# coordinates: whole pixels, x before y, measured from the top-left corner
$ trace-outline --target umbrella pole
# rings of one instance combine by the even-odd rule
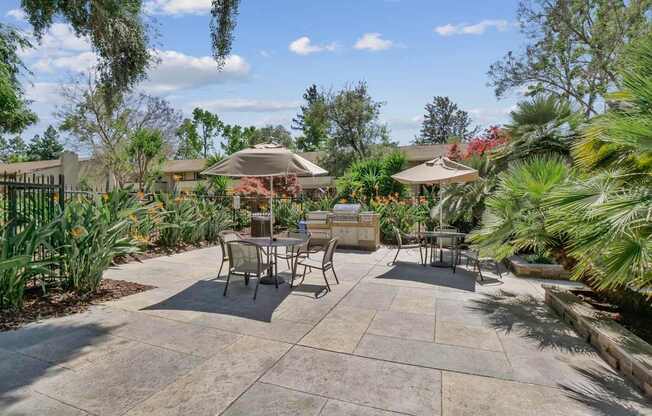
[[[274,221],[273,214],[273,176],[270,176],[270,240],[273,239],[273,225]]]
[[[439,190],[439,195],[440,201],[439,199],[440,213],[440,231],[443,231],[443,183],[440,183]],[[443,245],[442,238],[439,238],[440,246],[440,263],[443,263]]]

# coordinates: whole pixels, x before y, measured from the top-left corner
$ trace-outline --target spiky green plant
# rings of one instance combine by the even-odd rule
[[[511,121],[505,128],[511,138],[506,144],[496,149],[493,156],[497,163],[502,166],[501,170],[510,162],[522,160],[532,156],[553,154],[562,156],[570,160],[570,151],[572,142],[575,137],[575,129],[579,121],[578,115],[574,114],[568,102],[554,95],[536,96],[529,100],[519,102],[516,109],[510,113]]]
[[[474,156],[462,163],[479,171],[479,178],[475,181],[464,184],[451,184],[443,187],[442,198],[436,209],[438,212],[440,203],[447,223],[455,225],[458,229],[462,229],[468,231],[476,227],[480,223],[485,206],[485,200],[494,190],[497,184],[496,166],[493,160],[488,157],[484,156]]]
[[[550,217],[549,225],[550,229],[563,229],[571,238],[570,254],[579,260],[573,271],[573,277],[589,279],[597,289],[646,288],[652,287],[652,34],[632,43],[628,49],[626,61],[626,68],[623,72],[623,90],[610,96],[612,110],[591,120],[573,149],[576,162],[582,173],[581,179],[570,183],[554,192],[547,204],[556,215]]]
[[[115,257],[137,252],[138,246],[129,233],[132,222],[127,218],[133,214],[133,210],[123,210],[120,204],[113,205],[108,198],[95,198],[90,200],[82,199],[67,202],[57,227],[54,236],[59,245],[61,273],[68,287],[82,294],[95,291],[99,287],[104,271],[108,268]]]
[[[498,185],[495,193],[486,199],[486,207],[480,228],[472,233],[471,241],[500,260],[517,253],[524,252],[550,255],[563,264],[570,261],[564,251],[565,239],[563,234],[551,231],[546,226],[546,220],[549,213],[544,205],[545,200],[551,192],[565,182],[571,174],[570,168],[560,156],[538,156],[527,160],[513,163],[508,170],[498,175]]]
[[[25,288],[29,279],[40,274],[50,273],[48,267],[57,261],[56,256],[46,260],[34,260],[34,255],[40,247],[44,246],[49,249],[49,240],[54,231],[55,222],[44,226],[38,226],[34,221],[15,234],[10,232],[10,227],[6,224],[0,231],[1,250],[0,255],[0,310],[9,309],[19,309],[22,305]]]

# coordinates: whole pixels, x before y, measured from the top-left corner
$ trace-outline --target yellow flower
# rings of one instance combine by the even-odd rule
[[[80,226],[76,226],[72,228],[70,232],[72,237],[76,239],[86,235],[87,233],[86,229],[84,227]]]
[[[339,203],[344,204],[348,202],[347,199],[343,198],[342,197],[339,201]]]
[[[140,191],[142,192],[138,192],[137,196],[139,200],[143,200],[145,196],[144,192]]]
[[[136,216],[134,214],[130,214],[128,218],[133,222],[136,223],[138,220]]]
[[[53,201],[56,203],[57,201],[58,203],[60,198],[58,193],[54,193],[52,197],[53,197]]]
[[[109,197],[110,196],[106,193],[104,193],[102,194],[102,198],[104,201],[108,201]]]

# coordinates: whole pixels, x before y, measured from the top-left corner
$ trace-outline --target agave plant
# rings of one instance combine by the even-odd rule
[[[551,229],[564,229],[571,237],[570,253],[579,260],[572,272],[576,278],[589,278],[598,289],[616,289],[626,287],[639,288],[652,287],[652,34],[648,36],[632,44],[628,50],[626,70],[622,74],[624,89],[612,95],[612,110],[591,120],[573,149],[576,162],[583,173],[582,180],[573,181],[554,192],[548,203],[555,215],[549,219]]]
[[[543,255],[548,254],[564,265],[571,262],[565,252],[565,238],[562,233],[554,232],[547,228],[546,221],[549,213],[543,203],[549,194],[567,180],[572,172],[565,161],[557,156],[537,156],[525,161],[520,161],[511,165],[509,169],[498,176],[498,185],[494,194],[486,199],[486,208],[482,221],[482,226],[471,234],[471,241],[500,260],[517,253],[534,253]]]

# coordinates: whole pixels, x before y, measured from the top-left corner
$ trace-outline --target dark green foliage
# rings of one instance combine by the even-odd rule
[[[26,12],[28,21],[33,27],[34,33],[39,40],[55,21],[63,20],[69,24],[78,36],[88,36],[99,61],[97,68],[101,82],[106,90],[107,103],[111,102],[111,97],[126,92],[146,77],[147,71],[153,59],[149,43],[148,29],[142,19],[142,0],[105,0],[101,1],[89,0],[64,1],[54,0],[22,0],[22,8]]]
[[[337,190],[340,198],[344,198],[350,201],[358,201],[367,204],[375,197],[392,195],[397,194],[404,197],[406,191],[403,185],[391,178],[391,175],[400,172],[404,168],[406,161],[404,154],[400,152],[396,151],[386,155],[382,158],[373,158],[357,161],[352,164],[342,177],[337,180]]]
[[[35,135],[28,147],[27,152],[27,156],[29,160],[50,160],[59,158],[64,149],[63,145],[59,142],[59,134],[53,126],[49,125],[43,134],[43,136]]]
[[[415,140],[415,144],[440,144],[447,143],[450,139],[465,140],[470,139],[479,131],[479,127],[471,128],[471,120],[469,114],[465,111],[458,108],[457,104],[451,101],[449,97],[435,96],[432,103],[426,104],[425,108],[426,112],[423,120],[420,134]]]

